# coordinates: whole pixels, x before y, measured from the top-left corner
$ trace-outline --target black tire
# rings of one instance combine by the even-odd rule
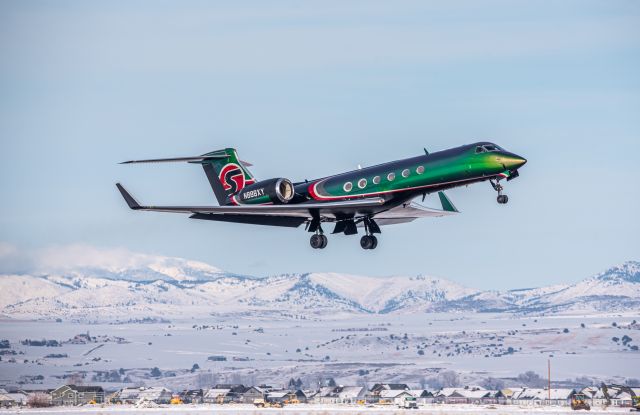
[[[377,245],[378,245],[378,241],[376,236],[374,235],[369,236],[372,238],[373,243],[371,248],[369,249],[376,249]]]
[[[321,237],[322,242],[320,248],[321,249],[327,248],[326,247],[328,243],[328,239],[326,235],[320,235]]]
[[[313,249],[318,249],[322,247],[322,235],[315,234],[311,236],[310,240],[310,244]]]
[[[508,196],[506,195],[499,195],[497,198],[497,202],[500,204],[506,204],[508,201]]]
[[[373,244],[373,240],[370,235],[365,235],[361,237],[360,244],[362,248],[366,250],[371,249],[372,249]]]

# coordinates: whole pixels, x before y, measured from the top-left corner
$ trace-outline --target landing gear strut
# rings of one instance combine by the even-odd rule
[[[496,179],[496,181],[490,180],[490,182],[494,190],[498,192],[497,201],[500,204],[506,204],[508,201],[508,196],[503,194],[502,195],[503,187]]]

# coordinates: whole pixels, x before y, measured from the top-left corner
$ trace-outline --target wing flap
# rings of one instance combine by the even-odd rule
[[[458,213],[457,211],[450,211],[435,209],[423,206],[414,202],[403,204],[375,215],[375,220],[388,219],[392,220],[401,219],[416,219],[426,217],[438,217],[452,215]]]

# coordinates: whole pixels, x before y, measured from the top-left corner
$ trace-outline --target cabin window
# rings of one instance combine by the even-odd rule
[[[375,176],[374,178],[373,176],[372,182],[375,184],[379,184],[381,180],[380,176]]]
[[[367,180],[363,178],[358,181],[358,186],[360,189],[364,189],[365,188],[367,184]]]
[[[410,173],[409,169],[404,169],[401,174],[402,174],[403,177],[406,178],[408,177]]]
[[[343,187],[343,190],[346,192],[350,192],[352,190],[353,184],[350,182],[346,182]]]
[[[395,178],[395,174],[396,173],[392,172],[387,175],[388,182],[389,181],[393,181]]]
[[[424,166],[419,166],[418,168],[417,166],[416,173],[419,174],[423,174],[425,170]]]

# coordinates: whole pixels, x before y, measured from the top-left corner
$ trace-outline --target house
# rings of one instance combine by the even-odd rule
[[[163,387],[150,387],[148,388],[140,388],[138,395],[138,402],[144,402],[144,401],[157,403],[158,404],[169,404],[173,396],[172,392],[168,389]]]
[[[374,384],[374,385],[370,390],[371,393],[374,394],[378,393],[383,390],[408,390],[410,389],[408,385],[406,384],[383,384],[377,383],[379,384]]]
[[[340,403],[345,404],[355,404],[360,400],[364,400],[368,392],[366,388],[361,386],[338,386],[336,387],[322,387],[314,396],[313,401],[317,403],[323,403],[336,404]],[[310,398],[307,394],[307,398],[310,399]]]
[[[421,404],[429,404],[434,402],[434,397],[433,393],[430,392],[425,389],[419,389],[415,390],[410,390],[408,391],[412,396],[416,398],[416,403],[420,405]]]
[[[405,384],[388,384],[376,383],[369,391],[366,395],[365,398],[368,403],[376,403],[380,401],[380,393],[385,390],[390,390],[399,391],[410,390],[409,386]]]
[[[595,407],[603,407],[608,405],[608,396],[604,392],[604,391],[601,387],[593,386],[582,388],[581,393],[584,394],[589,401],[590,406]]]
[[[570,406],[572,398],[576,391],[572,389],[565,389],[557,388],[549,390],[548,388],[541,389],[539,388],[525,388],[519,393],[517,397],[512,398],[512,402],[519,405],[530,405],[534,406],[541,405]]]
[[[338,400],[338,403],[347,404],[354,404],[359,401],[364,399],[367,393],[367,389],[362,386],[338,386],[334,392],[337,396]]]
[[[506,388],[501,390],[502,395],[504,398],[506,404],[514,404],[513,400],[514,396],[517,397],[525,388],[512,387],[510,388]]]
[[[246,403],[252,404],[256,399],[264,399],[265,397],[266,391],[259,387],[253,386],[246,389],[242,394],[241,402]]]
[[[12,407],[17,405],[15,400],[6,394],[4,393],[0,393],[0,408],[7,408]]]
[[[321,387],[317,392],[314,397],[313,402],[323,404],[334,404],[338,403],[339,399],[338,395],[335,391],[338,387]]]
[[[146,388],[142,387],[136,388],[131,387],[129,388],[124,388],[114,395],[112,399],[113,402],[127,404],[133,404],[146,401],[161,404],[168,403],[171,401],[172,395],[171,391],[163,387],[154,387]]]
[[[273,390],[275,391],[271,391],[266,394],[266,400],[270,402],[285,403],[283,402],[289,400],[290,396],[288,395],[292,392],[285,390]]]
[[[29,396],[26,392],[22,391],[10,391],[12,392],[5,393],[3,394],[10,398],[15,402],[15,406],[26,406],[28,401]]]
[[[275,390],[267,392],[265,399],[270,402],[287,403],[294,401],[301,403],[307,403],[307,397],[304,391],[299,389],[295,391],[283,390]]]
[[[609,399],[610,405],[622,407],[631,407],[633,404],[633,396],[637,396],[635,391],[629,387],[622,385],[603,385],[602,389],[604,395]]]
[[[203,402],[203,398],[204,394],[202,389],[195,389],[193,390],[185,390],[178,394],[178,396],[184,404],[198,404]]]
[[[434,399],[434,403],[457,404],[462,404],[467,403],[467,397],[458,391],[459,388],[443,388],[435,394]]]
[[[101,386],[87,386],[65,385],[56,389],[51,392],[52,404],[56,406],[72,406],[90,403],[104,403],[104,392]]]
[[[218,389],[220,388],[213,388],[207,390],[203,397],[203,402],[211,404],[222,404],[232,402],[235,395],[232,393],[230,388]]]
[[[140,397],[139,396],[140,391],[145,388],[135,388],[132,387],[128,388],[124,388],[115,394],[112,399],[112,402],[116,403],[129,404],[133,404],[139,401]]]
[[[379,399],[378,403],[390,403],[396,405],[402,405],[407,397],[412,398],[414,397],[406,390],[400,390],[390,389],[388,390],[381,390],[379,393]]]

